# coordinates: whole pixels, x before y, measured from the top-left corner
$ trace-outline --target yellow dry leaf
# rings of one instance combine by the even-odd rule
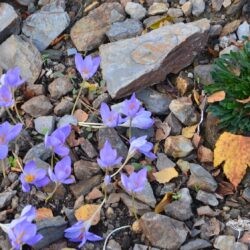
[[[194,136],[196,129],[198,125],[198,124],[195,125],[183,128],[182,131],[182,135],[187,138],[190,139]]]
[[[82,206],[75,211],[75,216],[79,222],[79,220],[81,220],[85,221],[88,220],[95,214],[94,218],[90,221],[92,221],[91,225],[96,225],[100,220],[100,212],[99,205],[91,204],[87,204]]]
[[[163,198],[156,206],[154,211],[156,212],[154,213],[160,213],[164,211],[165,206],[171,202],[172,196],[172,192],[169,192],[165,194]]]
[[[38,208],[36,211],[36,221],[40,221],[40,220],[53,218],[53,214],[51,209],[43,207],[44,208]]]
[[[160,172],[153,173],[154,176],[159,183],[166,183],[170,181],[172,179],[178,176],[178,173],[174,167],[170,168],[166,168],[162,170],[158,171]]]
[[[226,91],[218,91],[212,94],[213,95],[208,96],[207,101],[208,103],[212,103],[224,100],[226,95],[225,92]]]
[[[155,29],[157,29],[164,26],[164,25],[169,24],[173,21],[173,18],[169,16],[166,16],[162,17],[162,18],[158,20],[154,23],[150,25],[150,28],[154,30]]]
[[[193,92],[193,97],[197,105],[200,105],[200,99],[199,101],[200,96],[197,90],[194,89]]]
[[[240,100],[241,99],[236,99],[237,102],[245,104],[248,103],[250,103],[250,95],[248,98]]]
[[[217,167],[224,162],[224,165],[223,169],[225,174],[230,181],[234,186],[236,188],[242,179],[246,172],[247,167],[250,167],[250,137],[246,137],[239,135],[235,135],[228,132],[224,132],[219,138],[216,143],[214,153],[214,167]]]

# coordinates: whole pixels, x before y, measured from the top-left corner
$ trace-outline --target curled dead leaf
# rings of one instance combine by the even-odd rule
[[[100,220],[100,212],[99,205],[92,204],[82,205],[79,209],[78,208],[75,212],[75,216],[79,222],[79,220],[87,221],[88,220],[96,213],[96,214],[92,220],[90,221],[92,222],[91,225],[97,225]]]
[[[226,95],[225,92],[226,91],[218,91],[212,94],[213,95],[208,96],[207,101],[208,103],[212,103],[217,102],[224,100]]]
[[[171,202],[172,198],[172,192],[169,192],[165,194],[163,198],[156,206],[154,211],[156,212],[154,213],[160,213],[164,211],[165,206]]]
[[[193,137],[197,128],[198,124],[195,125],[183,128],[182,131],[182,135],[187,138],[190,139]]]
[[[240,100],[241,99],[236,99],[237,102],[244,104],[250,103],[250,95],[248,98]]]
[[[166,168],[158,172],[154,173],[153,174],[156,180],[160,183],[166,183],[168,182],[172,179],[178,176],[178,173],[174,167],[170,167],[172,168]]]

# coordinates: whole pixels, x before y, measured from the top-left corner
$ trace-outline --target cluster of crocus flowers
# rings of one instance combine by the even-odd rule
[[[43,238],[42,235],[37,233],[37,228],[36,224],[32,223],[36,216],[36,210],[33,206],[29,205],[27,205],[22,211],[21,215],[18,219],[14,219],[10,224],[0,224],[0,226],[4,232],[6,232],[10,240],[12,247],[12,249],[17,250],[23,249],[22,248],[22,246],[25,245],[33,246],[37,243]]]

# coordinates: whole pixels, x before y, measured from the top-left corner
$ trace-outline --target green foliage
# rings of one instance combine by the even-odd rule
[[[181,198],[181,193],[176,192],[178,193],[173,193],[172,195],[172,199],[175,200],[180,200]]]
[[[148,172],[152,170],[152,166],[148,165],[144,165],[139,163],[132,163],[132,165],[136,171],[141,169],[145,167],[146,167]]]
[[[205,87],[205,91],[209,94],[219,91],[225,91],[226,95],[225,99],[222,101],[214,103],[209,106],[208,111],[210,111],[219,118],[221,128],[225,129],[234,133],[243,134],[243,135],[250,131],[250,102],[244,104],[237,101],[247,99],[250,95],[250,42],[247,42],[242,50],[225,55],[220,58],[216,59],[213,66],[212,77],[215,83]]]
[[[14,168],[16,165],[16,160],[13,156],[9,156],[7,159],[8,161],[8,165],[12,168]]]

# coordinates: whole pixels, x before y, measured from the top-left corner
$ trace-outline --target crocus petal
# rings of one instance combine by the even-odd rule
[[[95,242],[96,241],[104,240],[103,239],[103,238],[93,233],[87,231],[86,234],[86,236],[87,240]]]
[[[14,103],[14,99],[12,94],[11,91],[7,85],[2,85],[0,88],[0,106],[7,107],[9,107],[13,105]]]
[[[82,69],[83,71],[84,64],[83,59],[80,53],[76,53],[75,56],[75,62],[76,68],[81,75]]]
[[[48,169],[48,174],[50,178],[53,182],[57,182],[57,179],[51,168]]]
[[[35,207],[34,207],[30,205],[26,205],[23,209],[21,213],[21,217],[26,217],[27,221],[33,222],[31,221],[34,220],[36,216],[36,211]]]
[[[64,184],[71,184],[75,182],[75,178],[73,177],[66,179],[61,182]]]
[[[127,192],[131,192],[132,191],[129,185],[128,186],[129,180],[129,179],[125,174],[121,173],[121,180],[122,184],[127,191]]]
[[[56,177],[57,180],[61,182],[62,182],[67,178],[70,176],[71,172],[71,160],[69,156],[66,156],[55,165],[55,169],[54,169]]]
[[[103,102],[101,105],[100,110],[100,114],[103,121],[104,123],[104,119],[106,121],[109,117],[110,110],[107,104]]]
[[[24,172],[27,173],[33,173],[33,172],[37,167],[35,161],[31,160],[32,161],[27,162],[24,167]]]
[[[43,187],[47,185],[50,181],[48,177],[44,177],[44,178],[38,181],[37,181],[34,183],[36,187]]]
[[[17,137],[20,133],[22,129],[22,124],[20,123],[17,124],[11,127],[11,129],[6,137],[6,139],[8,142],[12,140]]]
[[[41,234],[38,234],[34,236],[26,241],[26,244],[30,245],[31,246],[32,246],[39,242],[43,237]]]
[[[6,145],[0,145],[0,160],[2,160],[6,158],[8,154],[8,146]]]
[[[69,148],[68,147],[64,145],[59,145],[61,146],[56,147],[54,150],[55,153],[62,157],[67,156],[69,153]]]

